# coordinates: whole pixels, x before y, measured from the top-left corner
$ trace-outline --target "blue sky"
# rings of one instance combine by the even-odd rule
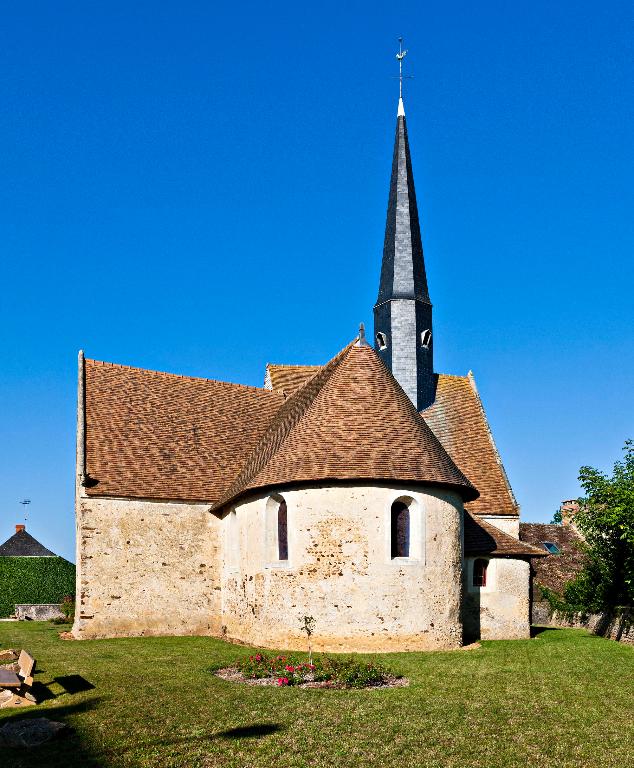
[[[20,3],[4,7],[0,38],[2,113],[0,117],[0,336],[0,542],[9,536],[22,514],[20,499],[31,498],[29,530],[47,546],[74,560],[73,496],[76,360],[78,348],[99,360],[260,385],[266,362],[322,363],[354,336],[361,320],[371,327],[379,273],[397,99],[396,37],[405,34],[411,80],[406,83],[406,107],[431,297],[434,304],[436,370],[463,375],[472,368],[525,520],[548,521],[561,499],[578,495],[577,470],[582,463],[609,469],[634,429],[633,252],[634,248],[633,47],[634,6],[629,2],[437,3],[357,3],[181,3]]]

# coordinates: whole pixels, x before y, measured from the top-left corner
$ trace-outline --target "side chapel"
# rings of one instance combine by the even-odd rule
[[[212,635],[262,647],[304,649],[300,620],[306,614],[316,618],[314,644],[319,650],[372,652],[455,648],[471,638],[528,638],[530,629],[530,560],[547,553],[519,539],[519,509],[498,454],[472,373],[462,376],[435,373],[433,327],[403,100],[399,100],[380,283],[374,314],[373,347],[361,332],[324,366],[267,365],[264,388],[162,373],[79,357],[76,499],[77,541],[77,609],[73,633],[76,638],[189,634]]]

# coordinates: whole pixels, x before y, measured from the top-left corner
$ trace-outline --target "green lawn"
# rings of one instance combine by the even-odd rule
[[[438,766],[444,768],[515,766],[628,766],[634,764],[634,649],[578,630],[546,630],[531,640],[486,642],[480,650],[433,653],[391,654],[380,658],[394,670],[411,678],[410,687],[380,690],[333,691],[251,687],[224,682],[208,671],[226,665],[250,650],[209,638],[155,638],[73,642],[58,639],[59,626],[42,623],[1,623],[0,647],[26,647],[38,660],[37,682],[54,697],[32,709],[0,711],[0,725],[6,718],[46,716],[70,723],[73,735],[28,753],[13,751],[6,765],[52,768],[60,766],[233,766],[242,768],[284,766]],[[95,688],[70,694],[54,679],[79,674]]]

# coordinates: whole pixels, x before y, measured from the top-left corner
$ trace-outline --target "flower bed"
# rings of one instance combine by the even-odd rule
[[[382,665],[376,662],[361,662],[352,657],[340,657],[320,656],[313,659],[312,663],[292,655],[267,655],[258,653],[238,661],[234,666],[219,670],[215,674],[226,680],[254,685],[276,685],[281,687],[290,686],[317,688],[370,688],[403,686],[409,684],[406,679],[395,675]]]

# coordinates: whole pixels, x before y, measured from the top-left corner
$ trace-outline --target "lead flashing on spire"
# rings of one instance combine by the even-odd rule
[[[397,113],[397,117],[405,117],[405,113],[403,100],[402,97],[399,97],[398,109]]]

